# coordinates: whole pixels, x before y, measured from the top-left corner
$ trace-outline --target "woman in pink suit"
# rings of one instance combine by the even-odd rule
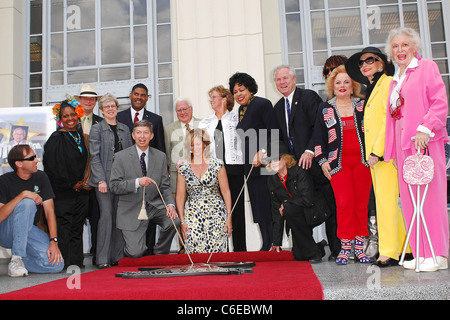
[[[420,234],[420,255],[413,260],[404,262],[404,267],[408,269],[415,269],[415,259],[419,259],[419,271],[435,271],[441,269],[448,269],[449,237],[449,229],[447,207],[447,190],[446,167],[444,144],[449,141],[446,129],[446,123],[448,111],[448,103],[445,86],[436,63],[428,59],[421,59],[419,52],[422,47],[418,33],[410,28],[399,28],[391,31],[387,40],[386,53],[394,60],[398,67],[390,86],[386,124],[386,138],[384,160],[389,161],[394,158],[398,169],[401,202],[406,224],[409,229],[414,210],[408,187],[403,178],[403,163],[405,158],[416,153],[418,148],[422,150],[428,148],[430,156],[434,159],[435,171],[434,178],[430,184],[423,210],[432,243],[439,265],[435,267],[424,229]],[[413,254],[416,255],[416,230],[411,233],[410,243]]]

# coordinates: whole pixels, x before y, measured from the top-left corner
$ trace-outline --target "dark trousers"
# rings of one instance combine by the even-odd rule
[[[252,209],[253,221],[258,224],[262,240],[262,246],[261,251],[269,251],[273,242],[273,228],[272,223],[271,200],[267,185],[267,176],[261,175],[252,176],[253,172],[247,181],[247,187]]]
[[[308,260],[321,254],[319,247],[316,243],[313,237],[313,227],[307,225],[304,215],[303,208],[294,204],[286,203],[284,206],[284,216],[290,228],[292,236],[292,240],[293,244],[292,251],[296,260]]]
[[[232,213],[232,224],[233,232],[232,230],[233,251],[238,252],[247,251],[246,244],[246,232],[244,198],[245,198],[244,191],[242,193],[239,198],[236,204],[236,201],[242,188],[244,184],[244,179],[243,174],[227,174],[228,178],[229,186],[231,194],[232,206],[236,205]]]
[[[83,247],[83,226],[88,213],[89,199],[89,192],[84,190],[79,192],[72,190],[65,190],[63,191],[55,191],[55,198],[54,202],[57,227],[58,246],[65,261],[65,266],[74,265],[82,267],[84,258]]]
[[[337,236],[337,227],[336,210],[336,206],[333,191],[330,182],[318,186],[324,195],[327,199],[328,204],[331,209],[331,215],[325,222],[325,229],[327,237],[330,250],[332,254],[338,254],[341,249],[341,245],[340,241]]]
[[[341,249],[341,245],[340,241],[337,236],[337,227],[336,208],[336,204],[333,190],[331,184],[329,180],[325,178],[321,169],[317,162],[313,161],[312,168],[311,166],[310,171],[313,177],[314,183],[321,191],[325,197],[331,211],[331,215],[325,222],[325,229],[330,250],[333,255],[337,255]]]

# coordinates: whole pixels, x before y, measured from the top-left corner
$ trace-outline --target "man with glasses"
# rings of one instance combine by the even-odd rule
[[[186,134],[188,130],[192,130],[198,127],[200,119],[193,117],[193,109],[191,101],[186,98],[178,98],[175,102],[175,109],[178,120],[164,127],[165,136],[166,154],[167,160],[170,170],[169,174],[170,174],[172,192],[174,195],[176,191],[177,171],[177,165],[180,160],[185,160],[186,158],[184,154],[184,143]]]
[[[38,160],[34,151],[29,145],[17,145],[12,148],[8,155],[8,161],[13,171],[0,176],[0,246],[11,249],[12,257],[8,267],[8,275],[12,277],[28,276],[28,272],[39,273],[53,273],[60,272],[64,266],[62,255],[58,247],[57,228],[53,202],[54,194],[47,176],[43,171],[38,170],[37,166]],[[43,209],[48,229],[48,234],[35,225],[35,222],[40,216]]]

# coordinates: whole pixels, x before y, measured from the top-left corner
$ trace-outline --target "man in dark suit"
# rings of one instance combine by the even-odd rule
[[[294,155],[300,167],[310,171],[316,184],[320,186],[331,207],[335,213],[335,204],[334,195],[329,182],[323,174],[321,169],[316,161],[314,161],[314,151],[313,132],[319,105],[323,102],[319,95],[313,90],[297,88],[295,70],[289,66],[283,65],[276,68],[274,75],[274,80],[278,90],[283,96],[274,106],[277,121],[280,128],[280,132],[281,140],[285,143],[288,148],[290,153]],[[336,234],[336,225],[335,214],[326,221],[326,231],[332,258],[340,252],[340,246]]]
[[[153,137],[152,124],[144,119],[135,124],[132,136],[135,141],[134,145],[117,153],[111,169],[110,188],[113,193],[119,196],[117,211],[117,228],[121,230],[125,243],[125,255],[134,258],[138,258],[145,254],[147,249],[146,238],[146,231],[150,220],[161,226],[160,236],[154,248],[154,254],[169,254],[172,240],[176,233],[175,227],[179,229],[180,221],[175,209],[175,203],[171,189],[165,154],[160,151],[149,146],[150,141]],[[140,210],[145,204],[145,211]]]
[[[131,107],[117,114],[117,121],[126,124],[132,133],[134,123],[141,120],[146,120],[152,123],[153,127],[154,137],[150,143],[150,146],[159,150],[165,153],[164,130],[163,121],[161,116],[147,110],[145,107],[148,100],[148,88],[144,84],[140,83],[134,86],[129,96],[131,104]]]

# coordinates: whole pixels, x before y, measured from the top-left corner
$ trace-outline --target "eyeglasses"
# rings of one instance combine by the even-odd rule
[[[101,107],[106,110],[112,109],[116,109],[117,107],[117,105],[113,104],[111,105],[105,105]]]
[[[390,112],[391,116],[393,119],[398,120],[401,118],[402,118],[401,113],[401,108],[404,104],[404,99],[401,94],[402,93],[398,92],[399,96],[397,100],[395,106],[396,106],[394,109],[391,103],[390,108]]]
[[[18,161],[33,161],[38,157],[35,155],[28,157],[21,160]]]
[[[375,57],[371,56],[369,57],[364,60],[359,60],[359,63],[358,64],[360,68],[364,65],[365,62],[368,65],[372,65],[375,61],[379,61],[379,59]]]
[[[192,107],[184,107],[186,108],[181,108],[177,110],[176,109],[176,113],[181,113],[186,112]]]

